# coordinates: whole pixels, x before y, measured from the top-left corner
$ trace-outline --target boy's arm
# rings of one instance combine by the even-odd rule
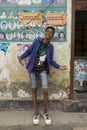
[[[30,48],[25,51],[19,58],[18,56],[18,60],[21,65],[23,65],[22,60],[31,54],[33,49],[34,45],[35,42],[33,42]]]
[[[30,55],[32,52],[34,45],[34,43],[33,43],[30,48],[25,51],[20,57],[22,59],[23,59]]]

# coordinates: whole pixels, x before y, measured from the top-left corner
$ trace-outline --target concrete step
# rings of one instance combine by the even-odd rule
[[[65,125],[63,126],[20,126],[6,127],[0,127],[0,130],[73,130],[71,126]]]
[[[49,102],[48,106],[49,110],[56,110],[68,112],[81,112],[86,113],[87,111],[87,99],[77,99],[73,100],[67,99],[63,99],[65,100],[49,100]],[[33,105],[32,100],[0,100],[0,111],[13,110],[31,110],[33,109]],[[43,108],[43,100],[38,100],[38,106],[41,111]]]
[[[87,130],[87,113],[68,113],[59,111],[55,110],[57,111],[49,111],[49,114],[52,120],[52,124],[50,126],[46,126],[44,120],[42,116],[40,118],[40,124],[35,126],[34,126],[32,122],[33,116],[33,111],[0,111],[0,130],[37,130],[35,129],[40,130]],[[42,111],[39,112],[42,114]]]
[[[75,100],[65,99],[63,103],[64,109],[64,111],[69,112],[79,112],[86,113],[87,111],[87,99],[77,99]]]
[[[69,125],[65,125],[61,126],[12,126],[4,127],[0,127],[0,130],[87,130],[87,126],[79,126],[73,127]]]
[[[73,130],[87,130],[87,126],[82,126],[84,127],[80,126],[75,127]]]
[[[32,100],[0,100],[0,110],[32,110],[33,109],[33,105]],[[63,111],[63,100],[50,100],[48,104],[49,108],[49,110],[58,110]],[[43,100],[38,100],[38,107],[41,109],[43,109]]]

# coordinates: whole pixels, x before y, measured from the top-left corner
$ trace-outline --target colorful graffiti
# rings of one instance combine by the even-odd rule
[[[0,81],[7,81],[8,84],[10,84],[9,70],[8,70],[6,65],[11,63],[11,60],[10,62],[11,58],[10,55],[11,57],[9,47],[10,47],[10,43],[0,43],[0,62],[1,60],[0,65]]]
[[[44,37],[44,31],[47,26],[51,25],[55,27],[56,33],[55,31],[56,39],[55,36],[52,40],[55,42],[60,41],[58,42],[63,42],[67,40],[67,12],[67,0],[30,0],[7,0],[6,2],[2,1],[0,3],[1,4],[0,11],[0,41],[3,41],[3,39],[6,43],[7,41],[14,42],[23,42],[21,41],[28,42],[32,42],[37,36],[38,32],[41,32],[38,34],[42,34],[39,36]],[[33,32],[34,32],[34,38],[32,39],[31,40],[30,33]],[[59,37],[60,33],[63,38],[61,38]],[[64,35],[64,37],[62,36],[63,33]],[[6,9],[5,7],[6,5]],[[62,34],[61,32],[63,32]]]

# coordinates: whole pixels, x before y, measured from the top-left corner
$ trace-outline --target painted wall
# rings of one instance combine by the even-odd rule
[[[83,58],[81,57],[77,58],[76,58],[74,62],[75,65],[74,70],[74,90],[79,91],[83,91],[87,90],[87,61],[86,57]]]
[[[67,98],[69,93],[70,77],[70,62],[71,32],[71,1],[69,0],[53,0],[55,1],[47,0],[33,0],[25,1],[19,0],[21,1],[15,0],[1,0],[0,3],[0,99],[31,99],[31,93],[28,73],[26,68],[27,60],[29,57],[23,61],[24,65],[25,66],[21,66],[18,62],[18,56],[20,56],[25,50],[25,49],[31,45],[34,39],[38,37],[38,32],[42,33],[41,34],[40,37],[44,37],[44,29],[45,29],[47,25],[52,25],[55,27],[56,31],[55,36],[52,40],[52,44],[53,44],[55,50],[54,55],[54,59],[61,65],[65,65],[67,66],[67,70],[59,70],[52,67],[51,66],[51,71],[49,77],[48,75],[49,89],[49,99],[60,99]],[[42,99],[42,94],[40,84],[38,81],[39,90],[38,88],[38,98]],[[64,38],[60,38],[59,36],[60,32],[64,32],[65,36]],[[30,35],[33,31],[33,37],[31,40],[31,35]],[[26,35],[26,39],[23,39],[23,35]],[[2,17],[2,12],[6,12],[3,15]],[[21,20],[21,25],[20,23]],[[27,34],[22,34],[25,33]]]

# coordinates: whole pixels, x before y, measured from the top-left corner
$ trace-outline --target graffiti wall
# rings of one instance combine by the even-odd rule
[[[0,99],[27,98],[31,98],[31,95],[29,83],[29,76],[26,67],[26,65],[29,59],[29,57],[23,60],[23,66],[20,65],[18,61],[18,57],[30,47],[33,41],[37,38],[44,38],[44,32],[47,26],[51,25],[55,27],[55,33],[53,38],[51,42],[53,43],[55,49],[55,53],[54,58],[57,62],[63,65],[67,65],[67,61],[66,57],[68,48],[66,47],[68,46],[67,41],[67,0],[0,0]],[[69,72],[67,71],[56,71],[53,67],[51,70],[53,74],[53,76],[48,77],[50,89],[50,99],[52,96],[52,92],[56,93],[60,95],[64,94],[64,96],[67,96],[66,89],[67,86],[69,86]],[[60,58],[58,55],[61,54]]]
[[[77,59],[76,59],[74,63],[75,64],[74,71],[74,90],[80,91],[84,91],[87,90],[87,60],[84,58],[81,59],[81,58]]]
[[[66,13],[66,8],[67,4],[66,0],[29,0],[24,1],[20,0],[10,1],[12,0],[8,0],[6,1],[1,1],[0,4],[0,41],[4,41],[17,42],[30,42],[34,40],[35,38],[39,37],[43,37],[44,33],[44,29],[49,25],[51,25],[55,26],[56,31],[53,39],[55,42],[58,41],[65,41],[67,40],[66,29],[67,28],[66,21],[67,16]],[[6,7],[6,8],[3,7],[7,6]]]
[[[0,65],[0,81],[4,81],[7,80],[7,83],[10,84],[9,70],[7,69],[6,65],[12,64],[11,63],[11,56],[10,47],[10,43],[2,43],[4,42],[0,43],[0,62],[1,60]]]

